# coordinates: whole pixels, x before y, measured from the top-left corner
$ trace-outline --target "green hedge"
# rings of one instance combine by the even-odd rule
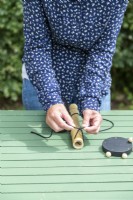
[[[19,97],[21,93],[21,61],[23,50],[23,40],[22,19],[22,8],[21,1],[12,0],[10,1],[5,0],[1,0],[0,5],[0,46],[1,44],[0,53],[0,63],[1,67],[0,74],[0,97],[3,98],[8,98],[15,101],[18,100]]]
[[[21,60],[23,53],[23,40],[22,17],[22,5],[21,0],[15,1],[17,0],[6,1],[8,0],[1,0],[0,3],[0,37],[0,42],[1,46],[0,51],[0,63],[1,67],[0,74],[0,98],[4,98],[16,101],[20,98],[21,94],[21,64],[22,66]],[[131,2],[128,7],[127,11],[126,11],[123,25],[117,43],[117,48],[116,53],[113,60],[112,75],[113,79],[112,92],[113,95],[112,98],[118,100],[120,99],[133,105],[133,92],[132,94],[133,86],[132,76],[133,74],[133,3]]]
[[[113,59],[112,76],[113,80],[112,89],[112,99],[115,101],[121,102],[120,105],[120,107],[126,106],[128,105],[127,109],[133,109],[133,1],[130,1],[126,12],[125,15],[123,25],[117,41],[117,45],[116,52]]]

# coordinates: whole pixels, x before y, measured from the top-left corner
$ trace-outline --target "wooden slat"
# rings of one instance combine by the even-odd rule
[[[1,142],[2,144],[1,139],[1,132],[0,134],[0,200],[1,198],[1,181],[2,183],[1,176],[1,153],[2,151]]]
[[[39,115],[44,116],[46,113],[44,111],[40,111],[30,110],[29,111],[23,110],[1,110],[0,113],[0,117],[1,115],[4,116],[19,116],[17,117],[21,116],[25,117],[26,116],[33,116],[31,115],[38,116]]]
[[[34,122],[23,121],[25,122],[9,122],[5,121],[7,122],[0,122],[0,127],[3,128],[27,128],[25,127],[34,128],[49,128],[44,121],[36,122],[32,121]],[[115,127],[133,127],[133,125],[132,120],[126,120],[128,121],[123,121],[121,124],[121,121],[114,121],[113,120]],[[102,128],[106,128],[110,127],[110,122],[106,121],[103,121],[102,124],[101,128],[102,126]]]
[[[53,152],[52,148],[52,144],[50,150],[50,146],[44,146],[44,149],[43,146],[39,147],[29,148],[28,146],[26,147],[2,147],[2,151],[1,149],[2,154],[25,154],[29,153],[28,154],[32,153],[30,154],[43,153],[51,153]],[[71,153],[69,152],[73,153],[74,152],[78,154],[80,153],[75,150],[73,150],[72,146],[70,143],[68,149],[66,145],[62,146],[58,146],[58,151],[55,153],[60,153],[64,154],[65,153]],[[82,148],[82,153],[84,152],[88,152],[88,153],[90,152],[98,152],[99,150],[99,146],[89,146],[89,151],[88,151],[88,147],[86,146],[83,149]],[[88,144],[85,143],[85,145],[86,145]],[[28,148],[28,151],[27,150]]]
[[[112,191],[112,192],[116,190],[121,191],[125,190],[126,191],[133,191],[133,182],[114,182],[112,183],[93,183],[89,184],[89,188],[88,185],[88,183],[73,183],[65,184],[67,183],[61,184],[26,184],[18,185],[20,184],[5,185],[1,185],[1,190],[5,193],[10,192],[8,193],[21,192],[25,192],[29,193],[34,192],[32,193],[41,192],[73,192],[78,192],[80,191],[85,192],[89,192],[96,191],[94,192],[101,191]]]
[[[61,167],[58,167],[52,166],[50,160],[49,162],[49,167],[47,168],[8,168],[3,168],[1,172],[2,176],[11,176],[30,175],[34,176],[39,175],[51,175],[62,174],[66,175],[83,174],[104,174],[125,174],[132,174],[133,172],[133,167],[131,166],[111,166],[105,167],[107,166],[99,167],[100,166],[85,167],[83,166],[84,160],[81,167],[80,166],[68,167],[63,166],[63,161]],[[57,162],[58,164],[58,161]]]
[[[44,176],[6,176],[2,177],[2,184],[6,185],[15,184],[43,184],[41,183],[47,184],[54,183],[54,184],[74,183],[104,183],[121,182],[133,182],[133,174],[130,174],[130,176],[127,176],[127,174],[115,174],[115,176],[112,176],[112,174],[104,174],[104,177],[103,174],[99,174],[95,175],[93,174],[91,175],[56,175],[50,176],[52,175]]]
[[[106,159],[108,158],[104,157],[100,159],[76,160],[58,160],[58,162],[54,160],[50,161],[44,160],[30,160],[22,161],[24,160],[12,161],[2,160],[1,166],[3,167],[1,168],[44,168],[62,167],[77,167],[75,166],[82,167],[96,167],[113,166],[111,167],[120,166],[132,166],[133,168],[133,159],[129,159],[130,157],[127,159],[129,160],[119,159],[112,158]],[[50,165],[51,163],[51,167]]]
[[[42,147],[42,150],[45,146],[46,148],[48,147],[49,152],[51,152],[51,148],[52,150],[53,148],[58,151],[58,149],[62,148],[62,150],[63,152],[65,148],[67,150],[69,149],[70,151],[75,149],[73,149],[71,143],[71,139],[61,140],[63,139],[57,140],[52,140],[54,139],[47,140],[43,139],[45,140],[33,140],[19,141],[21,140],[17,141],[12,141],[8,140],[10,141],[5,140],[7,141],[2,141],[1,144],[3,148],[6,147]],[[83,149],[82,150],[82,151],[86,151],[86,147],[87,149],[89,144],[89,146],[98,146],[100,147],[103,141],[102,139],[87,139],[89,140],[85,140],[85,145]],[[74,151],[78,152],[77,150]],[[88,152],[88,149],[87,150]]]
[[[26,122],[24,121],[29,122],[43,122],[45,118],[45,115],[37,115],[39,116],[31,115],[30,116],[24,115],[26,116],[20,115],[19,118],[17,114],[17,116],[13,115],[14,116],[7,115],[9,116],[5,115],[0,115],[0,122]]]
[[[101,114],[105,116],[123,116],[121,115],[126,116],[133,116],[133,114],[132,110],[113,110],[109,111],[101,111]]]
[[[90,152],[90,155],[89,152],[85,153],[79,152],[78,154],[76,153],[56,153],[52,152],[54,153],[44,153],[28,154],[29,153],[25,154],[2,154],[1,156],[1,160],[17,160],[15,161],[20,160],[53,160],[51,161],[56,160],[71,160],[75,159],[76,160],[93,159],[104,158],[104,154],[99,152]],[[131,153],[130,158],[133,158],[133,156]]]
[[[24,133],[20,134],[18,131],[18,133],[6,134],[1,135],[1,140],[4,141],[25,141],[30,140],[35,141],[33,140],[38,141],[36,140],[42,141],[42,140],[50,143],[51,140],[66,140],[70,139],[70,134],[66,132],[65,134],[63,133],[57,134],[53,134],[51,138],[47,139],[44,140],[44,139],[34,134],[31,134],[29,129],[29,133],[25,134]],[[109,131],[102,133],[97,134],[97,137],[96,134],[88,134],[84,133],[85,138],[92,139],[104,140],[105,138],[114,137],[124,137],[126,138],[133,137],[133,128],[131,127],[127,128],[122,128],[122,130],[119,134],[119,128],[115,129],[115,131],[113,132],[109,132]],[[43,135],[45,136],[49,136],[50,135],[49,131],[45,131],[47,132]],[[41,133],[41,131],[38,131],[38,133]]]
[[[55,192],[49,193],[13,193],[9,193],[5,194],[2,196],[2,200],[16,200],[20,199],[29,200],[49,200],[63,200],[61,199],[79,200],[83,199],[84,200],[108,200],[119,200],[117,199],[124,200],[132,200],[133,192],[133,191],[122,191],[104,192],[106,191],[100,192],[82,192],[78,191],[80,192],[61,192],[63,193],[58,192],[54,193]]]
[[[35,127],[40,128],[38,127],[47,128],[45,127],[49,128],[43,121],[41,122],[30,122],[24,121],[26,122],[0,122],[0,127],[3,128],[5,127],[6,128],[10,127],[8,128],[15,128],[13,127],[18,128],[22,128],[29,127],[34,128]]]

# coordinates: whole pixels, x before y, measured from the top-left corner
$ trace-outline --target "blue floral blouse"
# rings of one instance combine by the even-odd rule
[[[75,99],[81,113],[82,111],[87,108],[95,110],[99,110],[102,97],[108,94],[111,84],[110,70],[112,63],[112,58],[115,51],[116,41],[119,32],[122,24],[123,18],[128,2],[127,0],[23,0],[24,16],[24,32],[25,40],[23,62],[25,64],[27,73],[31,82],[36,89],[39,100],[46,111],[54,104],[63,103],[71,103]]]

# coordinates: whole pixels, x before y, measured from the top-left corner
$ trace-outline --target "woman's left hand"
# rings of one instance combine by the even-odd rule
[[[84,130],[89,133],[91,134],[95,134],[99,132],[102,121],[102,117],[100,113],[94,110],[86,109],[83,111],[83,119],[82,126],[85,127]]]

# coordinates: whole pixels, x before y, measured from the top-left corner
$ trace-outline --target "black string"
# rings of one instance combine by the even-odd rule
[[[111,126],[110,127],[99,131],[100,132],[104,132],[104,131],[112,129],[114,126],[114,125],[113,121],[106,119],[102,119],[105,121],[107,121],[111,123]]]
[[[74,140],[77,136],[79,131],[81,131],[81,133],[84,141],[84,137],[82,129],[83,131],[84,127],[75,127],[71,125],[73,128],[77,129],[77,131],[74,137]],[[72,116],[71,117],[76,114],[80,115],[78,114],[80,113],[74,113],[70,115]]]
[[[49,136],[45,136],[39,133],[37,133],[33,131],[30,132],[34,134],[35,134],[45,139],[48,139],[52,137],[54,130],[51,130],[51,132]],[[84,139],[83,134],[83,129],[86,127],[77,127],[70,125],[74,128],[78,130],[77,131],[74,137],[74,140],[79,132],[80,131],[81,131],[83,139]],[[114,127],[114,124],[111,120],[105,119],[102,120],[107,121],[111,123],[111,126],[110,127],[99,131],[99,132],[103,132],[107,130],[109,130]],[[80,115],[78,114],[80,113],[74,113],[70,116],[72,116],[76,114]],[[59,132],[64,132],[65,130],[61,131]],[[90,127],[89,125],[88,127]]]
[[[53,134],[53,130],[51,130],[51,132],[49,136],[45,136],[40,133],[37,133],[33,131],[30,132],[33,134],[35,134],[43,138],[47,139],[51,138]]]

